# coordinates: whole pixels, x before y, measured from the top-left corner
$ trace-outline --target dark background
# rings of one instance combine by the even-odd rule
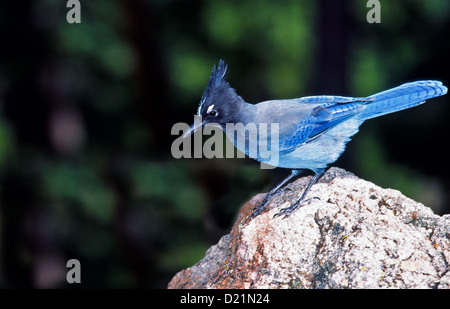
[[[0,14],[0,287],[67,288],[79,287],[130,288],[164,288],[177,271],[192,265],[204,256],[205,250],[228,232],[239,207],[258,192],[265,192],[289,172],[285,170],[261,170],[258,163],[248,159],[174,159],[169,149],[177,136],[170,135],[172,126],[179,122],[191,123],[213,65],[221,57],[229,63],[229,82],[247,102],[321,94],[364,96],[410,81],[435,78],[450,85],[450,2],[446,0],[381,1],[381,24],[366,23],[367,1],[322,1],[128,0],[81,1],[81,24],[68,24],[66,0],[1,1]],[[449,127],[450,105],[447,95],[410,110],[369,121],[363,125],[343,156],[335,164],[381,186],[394,188],[432,208],[438,214],[450,213]],[[73,286],[66,282],[66,261],[73,258],[80,260],[82,284]]]

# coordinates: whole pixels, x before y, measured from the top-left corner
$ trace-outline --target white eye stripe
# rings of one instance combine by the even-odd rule
[[[209,106],[207,110],[207,114],[209,114],[212,110],[214,108],[214,104],[213,104]]]

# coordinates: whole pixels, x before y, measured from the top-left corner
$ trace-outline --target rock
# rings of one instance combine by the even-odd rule
[[[434,214],[431,209],[402,195],[399,191],[381,188],[339,168],[330,168],[309,193],[308,197],[317,197],[285,219],[281,217],[272,218],[280,209],[288,206],[300,196],[311,177],[305,177],[297,180],[270,201],[264,213],[251,220],[252,209],[265,195],[259,194],[243,206],[230,234],[226,235],[206,252],[206,256],[195,265],[176,274],[169,284],[169,288],[442,288],[450,289],[450,215],[439,216]]]

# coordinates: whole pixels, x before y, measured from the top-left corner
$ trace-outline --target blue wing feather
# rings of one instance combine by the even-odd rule
[[[313,109],[311,114],[299,124],[291,135],[281,140],[279,148],[280,152],[284,153],[292,151],[303,143],[311,141],[330,129],[356,115],[363,109],[363,103],[360,98],[326,96],[326,102],[318,105]],[[312,103],[317,98],[311,97],[308,98],[308,103]],[[319,98],[324,100],[324,96],[318,96],[316,103],[317,105]],[[343,104],[345,98],[345,102],[349,102],[351,103]]]

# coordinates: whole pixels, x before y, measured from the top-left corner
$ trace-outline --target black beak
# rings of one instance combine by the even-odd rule
[[[187,138],[188,137],[196,131],[201,128],[205,125],[205,121],[201,122],[199,122],[195,121],[194,124],[191,125],[189,129],[184,132],[183,137],[183,138]]]

